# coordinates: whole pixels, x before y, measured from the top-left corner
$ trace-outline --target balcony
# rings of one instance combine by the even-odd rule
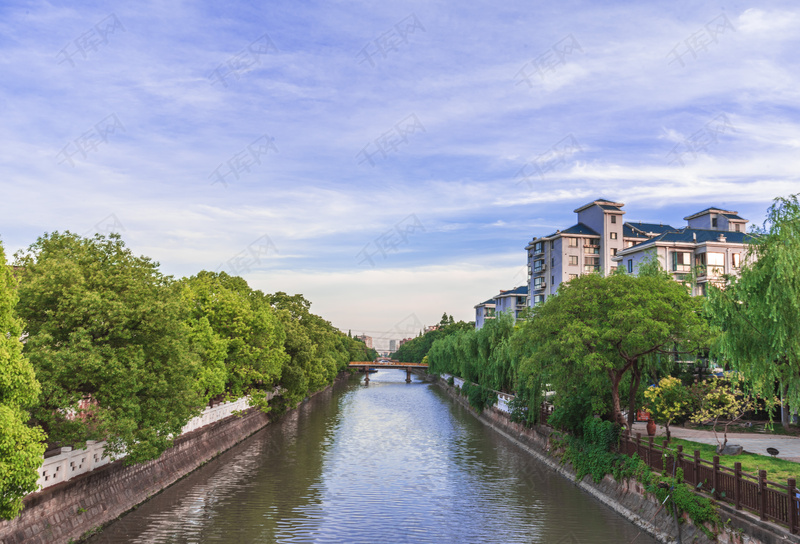
[[[541,273],[545,271],[547,269],[547,265],[546,264],[542,264],[542,265],[533,268],[532,271],[535,274]]]
[[[545,289],[547,285],[546,282],[542,282],[538,284],[534,284],[533,287],[534,290],[538,290]]]

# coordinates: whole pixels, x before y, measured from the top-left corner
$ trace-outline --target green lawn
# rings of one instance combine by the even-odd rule
[[[766,470],[768,480],[785,485],[787,479],[794,477],[800,484],[800,463],[770,457],[756,454],[743,453],[737,456],[720,456],[720,465],[733,469],[735,462],[740,462],[742,466],[742,471],[756,476],[759,470]],[[676,438],[672,438],[669,445],[672,450],[678,445],[682,445],[684,454],[691,457],[695,450],[700,450],[700,457],[710,463],[716,453],[716,446]]]

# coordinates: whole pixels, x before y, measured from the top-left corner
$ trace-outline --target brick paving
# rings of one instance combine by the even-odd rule
[[[765,435],[757,433],[728,433],[728,444],[741,445],[745,452],[764,455],[768,455],[766,448],[771,447],[779,450],[778,458],[796,462],[800,462],[800,438],[780,435]],[[674,437],[712,445],[718,444],[712,431],[690,429],[679,427],[670,427],[670,434]],[[633,424],[633,433],[641,433],[643,438],[647,436],[646,423],[638,422]],[[666,437],[663,426],[657,424],[656,437]],[[720,432],[720,441],[723,436]]]

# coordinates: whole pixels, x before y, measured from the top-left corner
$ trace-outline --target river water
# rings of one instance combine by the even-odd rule
[[[418,380],[406,385],[404,370],[379,370],[365,387],[357,377],[311,399],[279,422],[270,425],[110,525],[88,542],[95,543],[165,543],[196,544],[219,543],[463,543],[648,544],[656,541],[558,475],[538,463],[517,446],[479,421],[435,386]]]

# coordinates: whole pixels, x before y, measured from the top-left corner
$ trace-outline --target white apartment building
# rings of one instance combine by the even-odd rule
[[[708,283],[724,284],[723,275],[738,275],[746,256],[747,245],[751,238],[746,232],[747,220],[739,216],[736,212],[712,207],[684,218],[688,223],[687,227],[677,230],[667,232],[619,252],[614,260],[621,265],[630,273],[635,273],[641,263],[655,255],[663,268],[671,273],[676,280],[685,280],[694,270],[698,273],[693,286],[693,295],[706,295]]]
[[[705,293],[705,283],[723,273],[736,273],[744,255],[747,236],[744,232],[747,221],[732,211],[710,208],[684,218],[689,226],[679,229],[663,224],[624,221],[623,203],[597,199],[574,210],[578,222],[571,227],[534,239],[527,245],[529,276],[529,302],[531,306],[544,302],[549,295],[556,294],[559,284],[587,273],[600,272],[606,276],[622,264],[631,273],[635,273],[639,264],[655,252],[663,267],[676,273],[676,279],[680,279],[696,265],[707,267],[709,275],[698,278],[697,294]]]

